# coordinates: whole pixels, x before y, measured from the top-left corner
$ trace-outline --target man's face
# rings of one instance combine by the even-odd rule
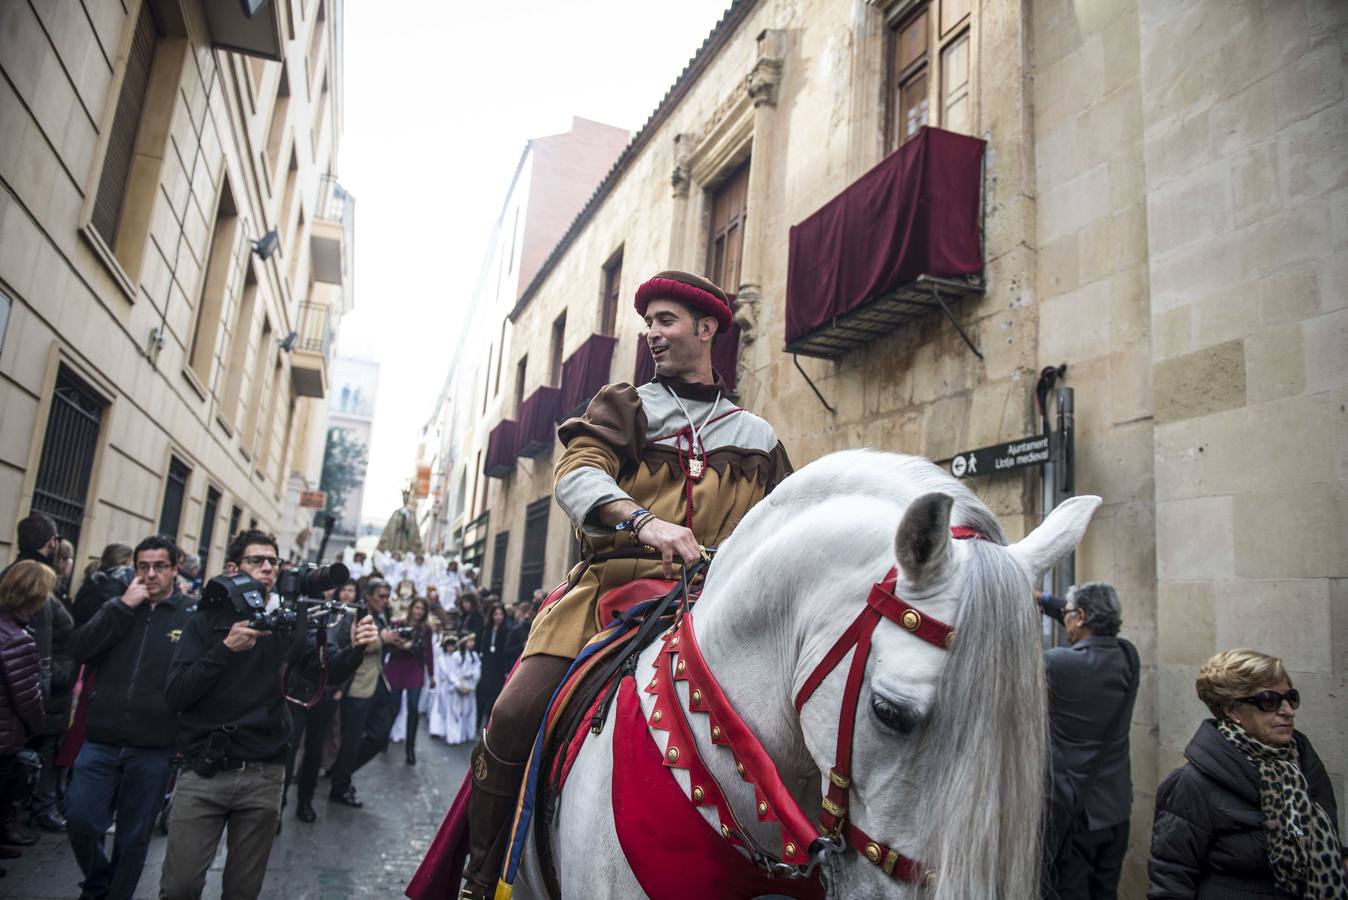
[[[389,587],[381,587],[367,593],[366,595],[368,608],[373,612],[381,613],[387,608],[391,594]]]
[[[55,560],[59,550],[60,540],[59,535],[53,535],[47,542],[39,552],[44,557],[49,560]]]
[[[173,592],[177,568],[173,563],[167,550],[163,549],[148,549],[140,552],[137,556],[135,564],[135,571],[146,587],[151,601],[157,602],[168,598]]]
[[[705,316],[696,322],[689,307],[681,303],[667,300],[654,300],[647,305],[645,320],[649,330],[646,339],[654,360],[657,373],[666,377],[685,379],[697,374],[710,361],[711,339],[716,331],[716,322],[711,316]]]
[[[279,565],[276,548],[269,544],[249,544],[245,548],[241,559],[237,566],[231,563],[226,566],[227,573],[242,571],[258,582],[269,592],[275,583]]]

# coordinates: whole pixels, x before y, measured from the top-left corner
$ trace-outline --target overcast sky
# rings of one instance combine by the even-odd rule
[[[430,415],[447,371],[457,324],[469,300],[489,235],[526,140],[568,130],[573,114],[622,127],[636,133],[727,7],[730,0],[571,0],[567,2],[463,3],[429,0],[361,1],[345,3],[344,131],[340,148],[339,180],[357,197],[355,311],[342,320],[339,352],[379,362],[380,376],[363,516],[383,521],[400,503],[399,491],[413,473],[417,431]]]

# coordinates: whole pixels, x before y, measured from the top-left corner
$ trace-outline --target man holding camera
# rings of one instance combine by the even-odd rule
[[[305,623],[275,631],[250,627],[250,613],[229,602],[208,602],[205,597],[183,632],[170,668],[167,689],[168,704],[178,712],[178,748],[187,762],[176,787],[160,889],[161,899],[199,898],[224,829],[229,828],[229,851],[222,876],[224,897],[253,899],[259,895],[280,815],[289,724],[281,677],[283,668],[312,669],[318,660]],[[248,575],[265,600],[279,573],[278,545],[274,536],[250,529],[232,538],[227,551],[226,575]],[[362,648],[376,640],[373,624],[364,621],[352,627],[351,643]]]
[[[387,745],[389,732],[397,713],[383,670],[384,647],[401,640],[392,628],[388,609],[391,592],[390,583],[373,576],[365,584],[364,601],[370,620],[378,629],[378,636],[365,649],[363,659],[354,673],[341,701],[341,745],[333,767],[329,802],[360,809],[364,803],[357,798],[352,778],[355,773]]]
[[[131,900],[143,870],[152,829],[162,804],[174,754],[177,718],[164,697],[173,650],[190,617],[191,601],[176,588],[180,551],[170,539],[156,534],[141,541],[134,550],[134,576],[119,597],[107,600],[70,638],[72,657],[87,667],[86,684],[96,684],[86,708],[86,741],[75,763],[66,801],[67,829],[74,854],[84,876],[81,897]],[[104,834],[114,822],[117,827],[111,859],[104,854]]]

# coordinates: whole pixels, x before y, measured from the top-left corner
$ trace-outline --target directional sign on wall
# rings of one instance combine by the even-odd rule
[[[953,457],[950,464],[951,473],[958,478],[965,478],[997,474],[1031,466],[1041,465],[1051,459],[1049,435],[1024,438],[1009,442],[960,453]]]

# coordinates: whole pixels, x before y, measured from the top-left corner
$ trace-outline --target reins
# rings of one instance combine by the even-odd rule
[[[649,725],[669,733],[664,764],[689,771],[693,804],[716,807],[723,837],[746,850],[754,862],[774,877],[805,877],[823,859],[849,845],[891,878],[928,887],[934,882],[934,871],[871,837],[849,820],[849,796],[852,784],[852,755],[856,716],[873,633],[883,618],[940,649],[950,651],[955,639],[955,628],[918,610],[895,593],[899,570],[894,566],[869,592],[866,604],[805,680],[793,703],[799,713],[818,687],[854,648],[840,710],[835,762],[830,770],[817,827],[809,818],[783,782],[775,764],[725,696],[698,648],[692,617],[683,609],[677,622],[664,636],[664,647],[655,659],[656,675],[645,691],[657,697]],[[753,787],[758,821],[777,821],[783,834],[779,856],[759,846],[737,820],[719,784],[701,760],[673,682],[688,681],[689,711],[708,714],[712,744],[730,747],[738,775]],[[985,538],[973,528],[953,526],[950,535],[956,539]]]

